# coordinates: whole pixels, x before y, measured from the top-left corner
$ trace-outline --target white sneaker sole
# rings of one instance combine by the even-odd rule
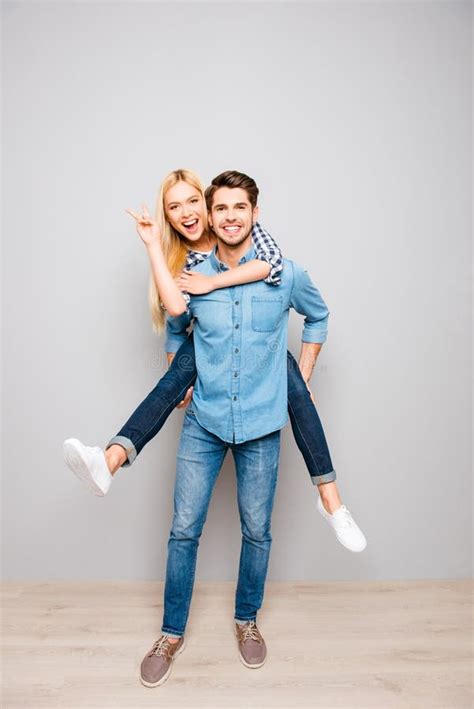
[[[82,457],[81,444],[77,439],[72,438],[64,441],[63,447],[64,459],[66,463],[75,476],[85,484],[88,489],[98,496],[104,496],[104,492],[95,481],[88,467],[86,460]]]
[[[336,537],[342,546],[351,551],[351,552],[358,553],[362,552],[366,547],[367,543],[360,547],[355,547],[349,546],[346,542],[342,540],[336,535]]]
[[[169,667],[167,671],[159,681],[155,683],[149,683],[144,680],[140,673],[140,681],[145,687],[152,688],[162,685],[166,681],[170,675],[172,670],[173,664],[176,659],[182,652],[186,646],[186,641],[183,641],[183,643],[179,649],[175,653]]]

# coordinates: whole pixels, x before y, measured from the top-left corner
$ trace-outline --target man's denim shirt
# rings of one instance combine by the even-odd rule
[[[194,341],[198,373],[193,396],[193,410],[200,425],[226,442],[239,443],[258,438],[280,429],[287,423],[287,333],[289,309],[293,308],[305,317],[302,342],[323,343],[326,339],[329,312],[318,290],[311,281],[306,271],[292,261],[284,259],[281,283],[277,288],[261,280],[253,283],[215,290],[207,294],[191,297],[188,313],[167,320],[166,352],[176,352],[186,338],[186,331],[193,320]],[[219,261],[214,250],[207,259],[193,269],[208,276],[229,268]],[[239,263],[244,263],[256,257],[253,245]]]

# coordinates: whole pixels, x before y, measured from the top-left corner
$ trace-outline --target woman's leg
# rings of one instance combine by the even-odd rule
[[[323,428],[318,414],[310,393],[294,357],[287,351],[288,375],[288,407],[291,424],[296,442],[303,456],[313,484],[317,485],[324,506],[329,513],[340,507],[341,503],[336,482],[336,478]]]
[[[64,459],[71,471],[82,481],[84,485],[96,495],[103,496],[107,494],[114,474],[120,467],[130,465],[148,441],[152,439],[161,428],[175,406],[183,400],[189,387],[194,383],[196,376],[194,345],[191,334],[177,352],[169,369],[120,430],[109,442],[105,451],[96,446],[92,447],[84,445],[80,440],[73,438],[65,440],[63,444]]]
[[[333,468],[324,432],[317,412],[309,390],[302,376],[297,363],[289,351],[287,355],[288,367],[288,404],[290,419],[297,444],[305,460],[313,484],[317,485],[320,496],[318,500],[318,510],[332,528],[339,542],[349,550],[355,552],[362,552],[368,543],[362,531],[355,522],[350,512],[345,505],[341,504],[336,482],[336,474]]]
[[[176,354],[168,370],[148,395],[140,404],[120,430],[107,444],[105,456],[112,475],[120,466],[126,467],[130,465],[148,442],[158,433],[173,410],[184,398],[189,387],[193,385],[196,378],[196,365],[192,332]]]

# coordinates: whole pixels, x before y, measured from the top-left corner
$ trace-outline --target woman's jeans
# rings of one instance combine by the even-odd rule
[[[238,505],[241,523],[242,540],[238,580],[235,599],[235,619],[240,621],[255,620],[258,611],[262,605],[271,544],[271,520],[277,476],[280,444],[280,430],[262,437],[239,444],[227,443],[201,426],[194,415],[191,404],[185,415],[177,459],[174,500],[174,516],[168,544],[168,555],[164,599],[163,634],[175,636],[183,636],[187,622],[193,589],[198,547],[214,486],[228,450],[232,451],[236,468]]]
[[[145,445],[156,435],[178,403],[183,400],[188,388],[194,384],[197,374],[192,333],[177,352],[169,369],[135,411],[116,436],[109,441],[107,448],[114,444],[119,444],[126,450],[127,458],[124,467],[130,465]],[[313,484],[327,483],[336,479],[336,474],[332,464],[324,432],[318,414],[294,357],[288,351],[287,355],[288,369],[288,405],[289,415],[296,443],[303,456]]]

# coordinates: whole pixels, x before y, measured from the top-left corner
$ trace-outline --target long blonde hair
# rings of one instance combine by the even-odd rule
[[[204,187],[199,177],[194,171],[186,169],[178,169],[171,172],[164,178],[159,191],[156,208],[156,220],[159,226],[162,237],[162,244],[164,256],[171,274],[175,277],[180,273],[185,265],[187,254],[189,250],[181,234],[174,229],[166,218],[164,200],[166,193],[179,182],[185,182],[192,186],[201,194],[203,201],[204,223],[207,224],[207,217]],[[149,302],[154,329],[159,333],[163,330],[165,323],[165,311],[161,304],[154,279],[151,273],[148,294]]]

